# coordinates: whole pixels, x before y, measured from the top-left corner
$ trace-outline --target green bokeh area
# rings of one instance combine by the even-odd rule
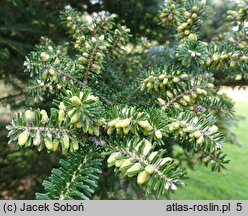
[[[243,101],[240,100],[236,102],[236,113],[246,118],[240,121],[237,127],[233,127],[233,131],[236,135],[242,146],[241,147],[234,145],[229,144],[225,144],[223,151],[227,154],[227,158],[231,160],[226,167],[227,169],[219,173],[211,172],[210,167],[205,167],[201,165],[197,165],[194,170],[188,170],[188,174],[189,178],[186,182],[187,186],[182,189],[180,189],[173,194],[172,193],[171,199],[185,199],[189,200],[200,199],[209,200],[213,199],[230,200],[235,200],[248,199],[248,130],[248,101],[245,97]],[[248,99],[248,91],[246,96]]]

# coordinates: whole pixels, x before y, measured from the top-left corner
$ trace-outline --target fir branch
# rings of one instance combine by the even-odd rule
[[[36,193],[36,199],[41,200],[56,200],[85,199],[89,199],[92,195],[98,183],[99,175],[101,171],[100,167],[102,162],[101,156],[98,149],[86,149],[81,148],[79,151],[73,154],[69,154],[66,160],[62,159],[60,161],[61,168],[57,169],[53,169],[51,175],[48,180],[44,180],[43,185],[46,192],[44,193]]]

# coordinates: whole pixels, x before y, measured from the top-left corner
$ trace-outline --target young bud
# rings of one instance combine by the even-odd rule
[[[116,153],[112,153],[107,160],[107,163],[112,163],[116,162],[116,158],[121,155],[120,154],[119,152],[114,152]]]
[[[114,131],[114,128],[113,127],[109,127],[107,131],[108,136],[109,135],[112,135]]]
[[[138,121],[138,125],[143,128],[147,128],[151,125],[150,124],[147,120],[143,121]]]
[[[41,122],[44,124],[48,122],[49,119],[46,111],[45,110],[41,110],[40,113],[42,116]]]
[[[97,41],[95,37],[92,37],[91,40],[93,43],[96,43]]]
[[[54,76],[55,74],[55,73],[54,69],[50,68],[48,71],[51,76]]]
[[[98,101],[100,99],[96,96],[92,95],[87,95],[89,96],[85,99],[88,100]]]
[[[62,138],[63,144],[63,150],[68,150],[69,148],[69,143],[70,145],[69,140],[69,139],[68,135],[64,135],[63,140]]]
[[[190,17],[190,14],[187,10],[186,12],[185,10],[184,15],[186,18]]]
[[[215,125],[213,125],[213,126],[208,129],[208,130],[210,133],[214,133],[218,131],[218,127]]]
[[[124,127],[123,130],[123,132],[125,135],[128,134],[131,128],[129,127]]]
[[[59,109],[61,110],[65,110],[65,106],[63,102],[60,102]]]
[[[181,25],[183,30],[184,29],[188,26],[188,23],[184,23]]]
[[[174,77],[172,81],[175,83],[178,83],[179,82],[179,78],[178,77]]]
[[[192,24],[193,23],[192,19],[189,18],[189,20],[188,18],[186,22],[189,24]]]
[[[201,2],[200,2],[202,6],[206,5],[206,0],[201,0]]]
[[[87,59],[84,57],[79,57],[78,61],[79,59],[79,62],[85,63],[83,62],[87,62]]]
[[[192,16],[193,19],[195,19],[199,16],[195,13],[193,13]]]
[[[125,31],[126,33],[130,33],[132,31],[128,28],[126,28]]]
[[[206,85],[210,88],[214,88],[214,84],[210,83],[209,83]]]
[[[192,12],[198,12],[199,10],[197,6],[193,6],[192,8]]]
[[[41,138],[40,133],[41,132],[37,131],[34,139],[33,140],[33,145],[36,146],[40,145],[41,142]]]
[[[75,140],[73,140],[72,143],[72,147],[74,151],[77,151],[79,148],[79,142]]]
[[[160,74],[158,78],[160,79],[158,80],[163,80],[165,77],[166,76],[162,74],[161,75]]]
[[[173,94],[169,91],[166,91],[166,95],[170,98],[173,98]]]
[[[27,129],[23,131],[18,137],[18,145],[22,146],[25,145],[29,137],[29,132]]]
[[[59,110],[58,121],[60,122],[64,120],[65,115],[65,111],[61,109]]]
[[[69,15],[67,18],[67,21],[71,21],[72,19],[71,15],[70,17]]]
[[[52,147],[52,151],[57,151],[59,145],[59,141],[55,139],[52,141],[53,149]]]
[[[104,35],[101,35],[99,38],[100,41],[103,41],[105,39]]]
[[[115,120],[110,120],[112,121],[108,122],[108,127],[115,127],[116,124],[118,120],[117,119],[113,119]]]
[[[183,98],[187,103],[190,103],[191,99],[190,100],[190,96],[186,95],[184,95]]]
[[[155,169],[156,168],[152,165],[148,165],[145,167],[145,171],[149,174],[152,175],[150,174],[154,174],[153,173]]]
[[[120,122],[120,127],[124,128],[128,126],[130,126],[128,125],[132,122],[131,121],[130,119],[125,119],[121,121]]]
[[[91,49],[91,47],[89,43],[85,42],[86,49]]]
[[[198,138],[203,134],[199,131],[195,131],[193,134],[193,136],[196,138]]]
[[[77,113],[72,116],[74,117],[71,117],[70,122],[73,124],[77,122],[80,118],[81,117],[81,113]]]
[[[117,160],[115,163],[115,166],[119,168],[120,168],[125,160],[126,159],[119,159],[121,160]]]
[[[165,104],[165,100],[161,99],[163,98],[159,98],[157,99],[160,104],[163,105]]]
[[[196,144],[200,145],[203,144],[204,139],[203,135],[201,136],[196,140]]]
[[[197,88],[196,91],[198,95],[199,93],[199,95],[203,94],[203,89]]]
[[[163,81],[163,83],[165,86],[168,82],[168,79],[166,77]]]
[[[189,34],[188,39],[191,40],[197,40],[198,38],[196,34],[191,34],[193,33]]]
[[[46,53],[44,52],[43,51],[40,55],[42,61],[47,61],[48,60],[50,56]]]
[[[140,185],[145,183],[148,179],[149,175],[146,171],[142,171],[142,172],[138,174],[137,180],[137,184],[139,184]]]
[[[80,106],[81,104],[81,100],[76,96],[74,96],[70,98],[70,100],[74,106]]]
[[[81,121],[79,121],[75,123],[75,127],[78,128],[82,128],[82,124]]]
[[[155,132],[155,136],[157,139],[161,139],[162,138],[162,134],[160,130],[156,130]]]
[[[213,58],[213,61],[218,61],[219,59],[219,55],[215,53],[212,58]]]
[[[35,117],[34,111],[33,113],[31,110],[26,110],[25,113],[25,118],[26,122],[33,122]]]
[[[44,141],[45,145],[48,150],[52,150],[53,149],[53,145],[51,140],[47,139],[44,139]]]
[[[190,31],[189,30],[185,30],[184,33],[186,36],[190,34]]]
[[[141,168],[141,167],[140,163],[136,163],[126,171],[127,173],[134,172],[138,172]],[[131,174],[133,175],[128,175],[128,177],[132,177],[137,174]]]
[[[143,131],[147,133],[153,130],[153,128],[150,124],[150,126],[146,128],[142,128],[145,130]]]
[[[130,159],[125,159],[120,168],[121,169],[128,166],[132,165],[132,161],[131,163]]]

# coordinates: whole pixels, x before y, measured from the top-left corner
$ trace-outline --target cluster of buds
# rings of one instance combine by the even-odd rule
[[[160,18],[164,26],[178,25],[178,18],[176,5],[172,2],[174,1],[168,1],[168,2],[165,6],[160,15]]]
[[[169,107],[173,106],[174,107],[181,110],[182,106],[189,106],[195,103],[197,99],[198,99],[207,95],[209,93],[204,89],[206,89],[210,90],[214,88],[214,85],[211,83],[206,83],[206,85],[202,88],[195,86],[191,89],[187,91],[187,93],[180,94],[176,89],[173,89],[173,92],[167,90],[165,94],[166,94],[166,98],[165,99],[159,98],[157,99],[161,106],[162,106],[161,110],[164,111]]]
[[[122,119],[121,116],[120,116],[108,122],[107,127],[108,127],[107,134],[111,135],[115,132],[121,136],[125,136],[129,133],[134,134],[138,136],[141,132],[144,136],[149,136],[153,139],[158,140],[162,139],[164,131],[164,129],[162,128],[157,128],[158,126],[153,125],[146,119],[150,118],[142,112],[137,112],[132,108],[134,107],[128,108],[126,107],[122,109]]]
[[[237,66],[238,62],[242,61],[245,65],[246,64],[248,63],[248,56],[245,55],[238,51],[234,52],[225,53],[224,51],[220,53],[217,52],[213,53],[205,64],[206,64],[206,66],[217,68],[217,69],[225,67],[227,68],[231,67],[232,68]]]
[[[64,16],[62,18],[65,23],[66,23],[66,27],[69,29],[69,33],[75,38],[77,38],[82,32],[85,28],[87,28],[85,24],[86,20],[82,13],[79,12],[74,10],[75,9],[68,9],[64,11]]]
[[[101,69],[101,65],[103,61],[104,56],[104,52],[107,48],[106,47],[106,42],[103,40],[105,39],[104,35],[102,35],[98,37],[93,37],[85,42],[85,46],[83,50],[82,51],[82,55],[78,58],[79,64],[79,68],[83,70],[86,73],[92,73],[99,74]]]
[[[88,19],[89,14],[85,13],[83,14],[73,9],[68,9],[64,11],[64,16],[62,17],[66,23],[67,27],[69,28],[69,32],[75,40],[74,45],[75,49],[80,50],[84,47],[84,44],[87,39],[93,36],[100,35],[106,35],[106,32],[111,31],[112,31],[113,27],[115,24],[113,21],[117,15],[113,14],[110,16],[103,15],[99,15],[95,17],[91,17],[91,19]]]
[[[74,48],[79,51],[79,49],[80,51],[83,46],[84,46],[85,40],[85,36],[84,35],[81,35],[77,36],[74,44]]]
[[[10,131],[9,134],[10,138],[13,134],[19,134],[12,139],[17,140],[18,146],[31,146],[31,143],[38,148],[39,151],[45,148],[49,151],[56,151],[60,148],[65,155],[68,151],[73,152],[79,149],[79,143],[70,133],[67,129],[57,127],[57,128],[49,125],[49,118],[47,112],[44,110],[37,111],[27,110],[22,114],[17,116],[18,119],[21,115],[23,117],[22,122],[24,124],[18,127],[16,123],[15,125],[15,120],[13,120],[12,125],[7,127]],[[54,112],[50,115],[54,117],[53,122],[58,118],[58,112]]]
[[[70,96],[66,102],[60,102],[59,107],[59,114],[58,121],[61,123],[69,119],[71,125],[72,125],[77,129],[81,129],[84,133],[88,133],[92,135],[99,136],[100,132],[100,126],[101,126],[105,123],[105,119],[103,118],[97,118],[96,116],[92,118],[89,117],[91,116],[87,116],[87,110],[84,108],[87,107],[89,103],[90,104],[95,103],[97,107],[99,104],[99,98],[95,96],[90,94],[85,94],[84,92],[80,92],[76,95],[72,95],[71,93],[68,93]],[[100,110],[96,110],[97,113]]]
[[[218,131],[218,127],[214,125],[210,127],[207,129],[202,130],[201,127],[198,122],[199,122],[199,118],[198,117],[194,117],[193,119],[189,121],[183,120],[177,120],[172,123],[168,125],[169,131],[173,133],[176,138],[178,136],[183,137],[187,137],[191,140],[193,140],[195,141],[197,145],[202,145],[206,139],[209,139],[209,137]]]
[[[113,36],[108,38],[107,40],[109,44],[110,54],[117,57],[123,54],[125,46],[126,46],[128,39],[130,31],[130,29],[125,27],[126,26],[117,26],[119,27],[115,29],[113,33]]]
[[[234,34],[230,37],[229,35],[228,39],[235,47],[237,46],[241,48],[248,48],[247,37],[246,33],[242,31],[236,31],[238,32],[234,32]]]
[[[206,3],[206,1],[201,1],[200,4],[192,6],[188,11],[186,10],[183,15],[183,18],[184,22],[183,22],[177,27],[178,35],[179,39],[183,39],[186,38],[192,40],[197,40],[197,35],[193,33],[192,32],[194,25],[203,23],[202,22],[202,21],[199,17],[201,13],[202,8]]]
[[[44,95],[49,94],[59,93],[62,88],[66,86],[68,82],[65,82],[67,78],[62,74],[61,69],[61,62],[63,59],[61,52],[60,47],[54,48],[52,46],[48,46],[46,52],[44,51],[40,53],[38,52],[32,52],[25,62],[24,61],[25,70],[30,72],[31,76],[38,76],[33,82],[34,86],[30,89],[35,93],[35,97],[34,102],[38,102],[43,100]]]
[[[239,24],[243,26],[246,24],[244,23],[248,21],[248,6],[247,2],[246,4],[239,3],[241,4],[237,4],[236,10],[228,10],[227,13],[227,20],[231,21],[235,26]]]
[[[141,87],[141,90],[143,90],[147,89],[148,92],[154,91],[158,91],[166,88],[166,86],[174,84],[179,83],[184,80],[188,80],[189,78],[188,74],[184,73],[178,74],[180,75],[168,75],[163,71],[162,71],[163,73],[158,76],[155,75],[151,75],[144,80]],[[176,71],[178,72],[180,73],[180,71]]]
[[[152,135],[155,139],[160,139],[163,137],[162,132],[164,130],[155,128],[146,120],[134,120],[130,118],[122,119],[119,118],[112,120],[108,123],[108,127],[107,134],[111,136],[116,129],[116,133],[121,135],[122,136],[127,134],[130,132],[133,134],[138,134],[139,130],[140,131],[142,132],[144,136]]]
[[[141,185],[147,183],[155,172],[155,174],[159,173],[162,175],[160,168],[166,164],[170,164],[174,161],[172,158],[168,157],[157,159],[159,152],[153,150],[152,144],[148,140],[144,139],[136,144],[135,148],[133,152],[129,154],[129,152],[115,152],[111,154],[107,160],[109,167],[115,166],[116,171],[120,172],[122,176],[132,177],[136,177],[137,184]],[[171,189],[176,189],[175,184],[172,188],[165,184],[164,186],[166,190]],[[143,160],[139,159],[144,156]]]

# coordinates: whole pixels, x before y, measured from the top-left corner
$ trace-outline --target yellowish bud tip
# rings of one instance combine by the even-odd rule
[[[199,131],[195,131],[193,135],[195,138],[198,138],[203,134]]]
[[[25,113],[25,120],[28,122],[32,122],[33,121],[35,117],[34,112],[33,112],[30,110],[26,110]]]
[[[48,139],[44,139],[45,145],[48,150],[52,150],[53,149],[53,145],[52,141]]]
[[[157,139],[161,139],[162,138],[162,134],[160,130],[156,130],[155,133],[155,135]]]
[[[209,132],[214,133],[218,131],[218,127],[215,125],[214,125],[208,129]]]
[[[66,150],[69,148],[69,138],[66,134],[63,138],[63,149]]]
[[[150,175],[154,172],[155,168],[153,165],[148,165],[145,167],[145,171],[149,174],[150,174]]]
[[[59,112],[58,121],[60,122],[64,120],[65,114],[64,110],[60,109]]]
[[[112,163],[116,162],[116,159],[120,154],[117,152],[113,153],[112,153],[107,160],[107,163]]]
[[[18,137],[18,145],[22,146],[25,145],[29,137],[29,132],[27,129],[21,133]]]
[[[130,160],[131,159],[125,159],[120,168],[123,168],[128,166],[132,164]]]
[[[46,53],[44,52],[43,51],[40,55],[42,61],[47,61],[48,60],[50,56]]]
[[[44,124],[44,123],[48,122],[49,119],[46,111],[45,110],[41,110],[40,113],[42,116],[41,122]]]
[[[81,113],[77,113],[73,115],[73,118],[72,116],[70,122],[73,124],[77,122],[81,116]]]
[[[70,100],[74,106],[78,106],[81,105],[81,100],[76,96],[74,96],[70,98]]]
[[[147,120],[143,121],[138,121],[138,125],[142,127],[143,128],[147,128],[151,126]]]
[[[139,184],[140,185],[145,183],[148,179],[149,175],[146,171],[142,171],[142,172],[138,174],[137,180],[137,184]]]

